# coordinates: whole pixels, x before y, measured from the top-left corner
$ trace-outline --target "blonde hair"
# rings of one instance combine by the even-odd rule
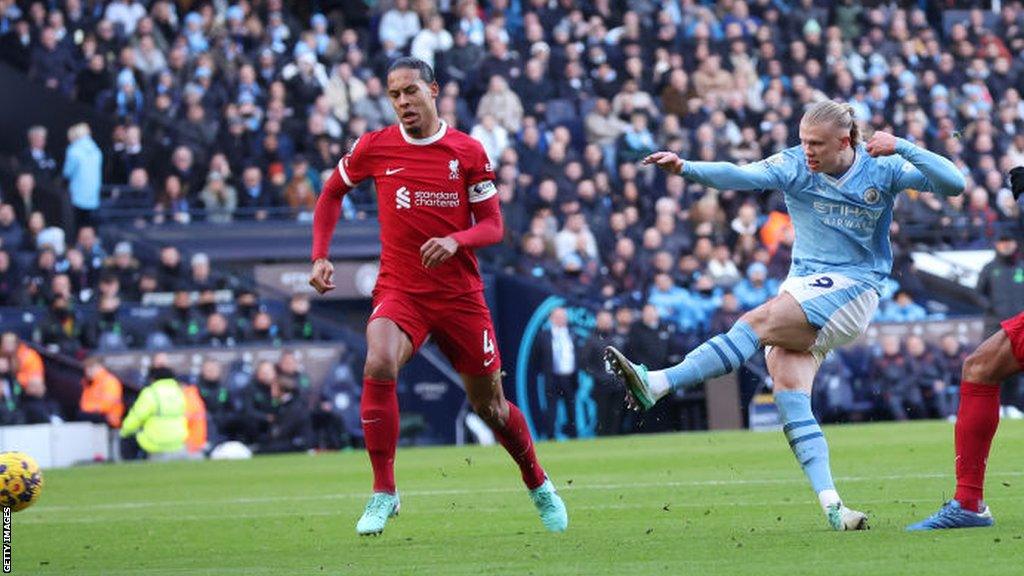
[[[91,131],[87,123],[79,123],[71,126],[68,130],[68,138],[69,142],[73,142],[82,137],[90,135]]]
[[[853,107],[849,104],[827,100],[813,103],[805,112],[802,121],[810,125],[830,124],[849,133],[851,146],[857,146],[860,142],[861,136],[859,127],[856,121]]]

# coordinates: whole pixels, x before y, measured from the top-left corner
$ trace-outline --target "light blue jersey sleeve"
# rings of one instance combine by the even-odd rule
[[[785,164],[782,152],[764,160],[742,166],[724,162],[712,162],[684,161],[683,168],[681,175],[685,178],[709,187],[724,190],[755,190],[780,189],[784,187],[788,178],[783,169]]]
[[[896,170],[893,189],[897,192],[908,189],[931,191],[946,196],[956,196],[963,192],[966,184],[963,174],[951,161],[944,157],[919,147],[905,139],[897,138],[896,152],[904,161],[898,163]]]

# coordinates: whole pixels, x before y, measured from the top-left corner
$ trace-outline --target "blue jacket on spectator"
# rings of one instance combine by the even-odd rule
[[[102,168],[103,154],[87,131],[69,145],[67,152],[62,175],[69,180],[69,190],[72,205],[77,208],[87,210],[94,210],[100,207],[100,190],[102,182]]]
[[[747,272],[747,277],[743,279],[733,287],[733,291],[743,309],[750,310],[762,304],[778,293],[779,281],[767,277],[767,267],[759,262],[749,265]],[[760,286],[754,284],[754,278],[759,278]]]
[[[890,301],[881,307],[876,315],[876,321],[881,322],[910,322],[926,320],[928,315],[925,309],[921,306],[913,302],[901,305],[894,301]]]

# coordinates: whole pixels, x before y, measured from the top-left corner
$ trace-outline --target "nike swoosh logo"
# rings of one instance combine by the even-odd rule
[[[395,174],[404,170],[406,168],[402,167],[404,168],[399,168],[393,169],[389,168],[385,170],[385,175],[388,176]]]
[[[495,358],[492,358],[483,362],[484,367],[487,367],[494,362]]]

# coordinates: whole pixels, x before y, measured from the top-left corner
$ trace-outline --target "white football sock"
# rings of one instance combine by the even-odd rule
[[[671,390],[671,386],[665,372],[660,370],[658,371],[649,371],[647,375],[647,383],[650,390],[656,401],[668,394]]]
[[[839,502],[841,505],[841,499],[837,491],[833,489],[826,489],[818,493],[819,502],[823,510],[827,513],[828,507]]]

